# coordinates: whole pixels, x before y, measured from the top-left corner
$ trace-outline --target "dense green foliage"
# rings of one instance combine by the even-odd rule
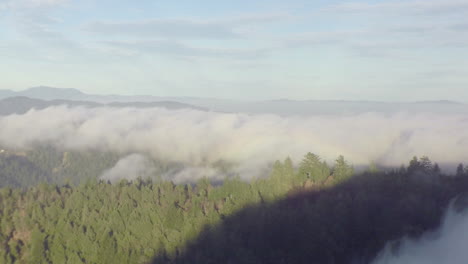
[[[415,238],[439,226],[447,206],[454,197],[465,197],[465,203],[454,203],[463,209],[468,195],[468,178],[450,177],[439,178],[433,183],[417,181],[409,174],[401,174],[395,172],[360,175],[332,187],[314,191],[299,192],[277,202],[253,205],[241,210],[225,220],[204,230],[195,241],[191,241],[183,254],[174,260],[159,256],[154,259],[152,263],[198,263],[202,264],[229,263],[266,263],[270,264],[307,263],[370,263],[387,242],[394,241],[406,236]],[[394,248],[398,249],[398,243],[394,243]]]
[[[95,179],[103,173],[107,169],[115,165],[118,160],[120,155],[114,153],[97,151],[77,152],[79,151],[61,151],[49,146],[38,146],[30,150],[5,150],[0,146],[0,164],[0,187],[25,187],[34,186],[40,183],[54,183],[62,185],[67,183],[76,185],[89,179]]]
[[[89,180],[75,186],[67,184],[61,185],[43,183],[27,189],[4,188],[0,190],[0,263],[148,263],[154,256],[154,263],[192,263],[196,260],[200,263],[299,263],[307,257],[308,263],[345,263],[338,256],[350,256],[349,252],[360,248],[364,256],[370,256],[389,239],[394,239],[405,234],[419,234],[428,229],[435,227],[445,206],[449,200],[464,189],[464,177],[446,177],[439,174],[427,173],[420,163],[414,164],[413,175],[407,172],[377,173],[355,178],[360,180],[348,180],[354,171],[345,161],[343,157],[339,157],[331,169],[316,156],[308,153],[296,169],[289,158],[274,164],[270,177],[257,179],[249,183],[241,181],[237,178],[225,180],[221,185],[213,186],[206,178],[193,185],[178,185],[165,181],[137,180],[130,182],[125,180],[112,184],[103,181]],[[398,222],[389,222],[373,216],[374,211],[384,215],[386,211],[400,217]],[[349,240],[356,235],[364,235],[363,243],[348,244]],[[435,180],[421,182],[412,179],[418,173]],[[402,218],[400,214],[412,212],[414,217]],[[57,165],[52,164],[43,166],[44,171]],[[380,207],[382,200],[388,202],[388,207]],[[366,216],[374,220],[367,223]]]

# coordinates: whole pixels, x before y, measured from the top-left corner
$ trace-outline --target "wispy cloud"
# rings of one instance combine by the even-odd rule
[[[327,47],[337,47],[346,49],[360,56],[399,56],[406,52],[413,53],[422,49],[432,49],[462,46],[468,42],[468,35],[462,33],[468,29],[466,24],[457,22],[460,20],[448,21],[442,21],[438,20],[432,21],[410,19],[410,21],[396,22],[391,19],[383,21],[377,21],[372,24],[366,24],[363,26],[355,26],[348,29],[342,29],[340,28],[335,30],[302,32],[281,37],[278,40],[282,47],[287,49],[296,48]]]
[[[468,23],[461,23],[453,25],[449,28],[456,31],[463,32],[468,31]]]
[[[46,13],[37,13],[28,11],[14,17],[10,23],[18,38],[8,43],[11,55],[13,55],[19,59],[24,58],[23,54],[28,54],[30,60],[40,59],[47,61],[63,61],[80,53],[84,52],[83,47],[80,42],[73,40],[69,36],[59,29],[62,25],[62,21],[51,16]],[[15,52],[21,49],[25,50],[22,52]]]
[[[387,13],[406,14],[431,15],[444,14],[456,14],[468,12],[468,1],[464,0],[430,0],[426,1],[410,1],[382,2],[375,3],[359,2],[343,3],[329,6],[323,9],[323,11],[334,12],[357,13],[372,13],[376,15],[389,14]]]
[[[84,30],[95,33],[111,35],[119,35],[136,36],[142,38],[167,38],[190,39],[226,39],[241,38],[243,30],[242,27],[256,24],[278,22],[292,17],[286,14],[257,14],[255,15],[246,15],[235,17],[216,19],[198,19],[176,18],[170,18],[152,19],[136,21],[97,21],[89,23],[84,26]]]
[[[0,10],[15,9],[32,9],[37,8],[50,7],[60,5],[65,3],[69,1],[70,0],[7,0],[3,3],[0,3]]]
[[[97,21],[84,25],[83,29],[90,33],[96,33],[98,38],[97,45],[103,46],[124,54],[161,54],[169,56],[200,58],[225,58],[245,60],[250,60],[266,56],[271,50],[271,46],[261,45],[250,39],[261,25],[293,19],[293,15],[276,13],[270,14],[247,14],[222,18],[195,19],[181,18],[167,18],[131,21]],[[198,44],[198,40],[206,41]],[[221,43],[209,41],[221,41]]]
[[[302,32],[298,34],[284,38],[286,47],[311,47],[321,45],[332,45],[347,49],[360,56],[371,56],[375,57],[388,56],[400,56],[405,57],[404,52],[413,53],[423,49],[435,49],[443,47],[450,47],[463,45],[467,41],[468,37],[463,35],[465,17],[468,13],[468,0],[431,0],[425,1],[411,0],[409,1],[377,1],[371,2],[357,1],[334,4],[318,9],[314,16],[326,16],[327,20],[334,19],[342,26],[335,26],[331,29],[319,31]],[[350,22],[348,24],[342,22]]]
[[[462,58],[467,52],[468,37],[466,27],[468,8],[468,0],[432,0],[334,1],[330,4],[295,1],[287,8],[279,8],[256,3],[248,7],[238,3],[204,6],[200,3],[191,4],[194,10],[178,9],[179,3],[163,3],[157,5],[147,2],[132,3],[116,2],[112,5],[105,1],[35,0],[0,0],[3,11],[0,27],[2,57],[32,70],[45,60],[51,63],[46,73],[33,72],[37,77],[44,76],[47,72],[64,69],[61,63],[86,64],[96,72],[101,71],[100,63],[113,61],[112,67],[106,67],[106,72],[118,69],[147,69],[166,64],[166,82],[173,85],[180,82],[175,76],[195,65],[200,74],[194,74],[190,83],[180,84],[179,94],[192,90],[196,87],[212,87],[193,92],[208,96],[218,89],[214,84],[231,83],[228,87],[234,86],[236,82],[255,83],[261,80],[271,79],[271,93],[283,94],[284,87],[294,90],[298,97],[310,97],[319,94],[343,94],[343,89],[364,91],[362,86],[390,87],[397,80],[405,79],[404,84],[411,83],[421,85],[422,80],[417,78],[416,73],[442,69],[435,69],[440,63],[451,64],[458,68],[467,68]],[[135,87],[135,80],[147,83],[143,89],[149,89],[156,76],[144,71],[128,71],[128,82],[122,82],[122,86]],[[76,72],[69,72],[67,86],[91,86],[82,78],[76,79]],[[398,72],[398,78],[390,78],[387,73],[408,62],[413,63],[414,67],[407,71]],[[257,66],[255,70],[239,67],[235,69],[239,74],[234,74],[226,65],[240,65],[239,62]],[[236,88],[238,94],[265,93],[257,91],[268,88]],[[345,64],[354,65],[340,78],[336,78],[336,70]],[[106,83],[110,93],[114,89],[113,80],[102,78],[92,83]],[[312,72],[321,77],[312,83],[308,77]],[[381,78],[370,80],[371,72],[375,73]],[[453,78],[441,78],[440,82],[452,82]],[[370,65],[380,59],[379,68]],[[200,81],[207,81],[212,86],[203,86]],[[297,77],[291,77],[290,71],[295,71]],[[9,83],[20,83],[11,77]],[[167,91],[158,90],[150,92],[158,93]]]
[[[169,38],[214,38],[219,39],[234,38],[238,36],[233,29],[219,24],[200,21],[179,19],[154,19],[152,20],[143,21],[115,22],[94,22],[87,25],[84,29],[88,31],[101,34],[118,35],[129,35],[148,38],[162,37]]]
[[[267,49],[262,49],[246,48],[242,49],[238,48],[222,48],[200,47],[196,47],[185,44],[181,42],[168,40],[156,40],[152,41],[102,41],[100,44],[116,49],[122,49],[125,51],[129,51],[133,53],[140,54],[156,53],[170,56],[191,57],[223,58],[232,58],[246,60],[254,59],[266,55],[268,51]]]

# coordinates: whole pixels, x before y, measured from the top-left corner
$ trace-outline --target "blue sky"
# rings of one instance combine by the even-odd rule
[[[182,0],[178,1],[38,0],[0,0],[0,89],[18,90],[40,85],[75,88],[89,93],[110,94],[148,94],[164,96],[189,96],[246,99],[334,99],[400,101],[445,99],[463,101],[468,97],[468,0],[380,1],[271,1],[196,1]]]

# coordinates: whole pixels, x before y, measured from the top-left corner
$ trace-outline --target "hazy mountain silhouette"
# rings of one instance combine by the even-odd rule
[[[418,113],[464,114],[468,114],[468,105],[461,103],[447,100],[404,102],[355,101],[343,100],[293,100],[287,99],[255,101],[237,100],[191,97],[164,97],[145,95],[96,95],[84,93],[76,89],[68,88],[56,88],[44,86],[40,86],[20,91],[0,90],[0,99],[9,97],[22,96],[38,99],[47,100],[68,100],[94,102],[106,104],[116,102],[120,103],[139,102],[144,103],[170,101],[199,107],[219,112],[237,112],[253,114],[275,114],[284,116],[293,115],[307,115],[314,114],[318,115],[343,114],[356,114],[372,112],[391,114],[399,112]]]
[[[0,90],[0,99],[10,97],[22,96],[36,99],[49,100],[62,100],[85,101],[89,101],[101,103],[122,102],[146,102],[169,101],[176,101],[174,97],[162,97],[143,95],[137,95],[133,96],[129,95],[102,95],[88,94],[80,91],[80,90],[72,88],[59,88],[44,86],[39,86],[37,87],[33,87],[22,91]]]
[[[35,99],[22,96],[20,97],[11,97],[0,100],[0,115],[22,114],[32,109],[44,109],[51,106],[65,105],[73,107],[77,106],[98,107],[109,106],[119,108],[123,107],[146,108],[154,108],[156,107],[170,109],[188,109],[201,110],[205,111],[207,109],[186,104],[168,101],[156,102],[120,102],[105,104],[87,101],[58,100],[52,100],[48,101],[39,99]]]

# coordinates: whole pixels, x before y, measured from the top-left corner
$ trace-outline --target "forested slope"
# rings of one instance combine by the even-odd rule
[[[67,183],[75,185],[90,179],[95,179],[101,175],[105,170],[115,165],[121,155],[115,153],[99,151],[60,151],[50,146],[42,145],[29,150],[15,149],[8,149],[0,147],[0,187],[25,187],[34,186],[40,183],[46,183],[63,184]]]
[[[438,225],[442,214],[450,200],[468,189],[468,178],[463,175],[452,177],[442,175],[428,160],[413,160],[407,170],[368,173],[352,178],[353,170],[341,156],[331,168],[310,152],[296,168],[288,158],[283,162],[276,162],[270,176],[247,183],[236,179],[226,179],[222,184],[214,186],[206,179],[193,184],[177,185],[167,181],[136,180],[131,183],[125,180],[112,184],[108,182],[91,180],[76,186],[68,185],[42,184],[26,189],[4,188],[0,190],[0,242],[0,258],[2,263],[146,263],[152,261],[156,263],[347,263],[358,256],[367,262],[381,249],[386,241],[406,235],[417,235]],[[419,181],[422,176],[427,181]]]

